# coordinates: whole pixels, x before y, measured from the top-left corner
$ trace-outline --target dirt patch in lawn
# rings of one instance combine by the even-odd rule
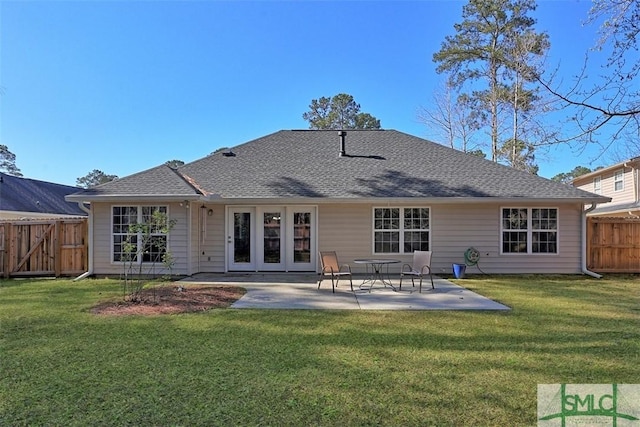
[[[153,315],[187,313],[204,311],[214,308],[226,308],[242,297],[247,291],[243,288],[232,286],[183,286],[174,284],[154,288],[144,289],[136,299],[132,301],[126,300],[103,302],[92,308],[90,312],[100,315]]]

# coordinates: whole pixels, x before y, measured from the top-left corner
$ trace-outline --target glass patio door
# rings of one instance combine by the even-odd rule
[[[316,265],[316,258],[315,215],[315,208],[311,207],[292,207],[288,209],[287,221],[288,225],[288,239],[287,246],[288,250],[287,259],[287,271],[315,271]]]
[[[227,221],[227,271],[315,271],[317,262],[316,215],[316,208],[303,206],[259,206],[255,207],[229,207]]]
[[[284,208],[274,208],[266,207],[258,210],[257,218],[259,222],[257,248],[258,258],[258,269],[261,271],[285,271],[285,241],[284,237],[286,217]]]
[[[231,271],[256,271],[254,218],[255,214],[255,209],[251,208],[231,208],[229,212],[230,216],[230,220],[228,226],[228,231],[227,242],[229,246],[228,256],[229,264],[228,266]]]

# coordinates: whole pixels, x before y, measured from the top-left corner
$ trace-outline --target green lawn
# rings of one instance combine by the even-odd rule
[[[584,276],[474,276],[456,282],[513,308],[511,312],[405,312],[245,310],[221,309],[202,313],[151,317],[96,317],[87,311],[96,302],[122,294],[119,282],[110,280],[24,280],[0,281],[0,425],[94,426],[101,425],[208,426],[424,425],[509,426],[535,425],[537,383],[640,383],[640,278],[630,276],[595,279]]]

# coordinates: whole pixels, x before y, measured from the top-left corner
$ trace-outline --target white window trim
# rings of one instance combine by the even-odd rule
[[[614,172],[613,177],[613,188],[614,192],[617,192],[624,191],[624,170],[622,169]],[[616,189],[616,183],[617,183],[619,182],[621,183],[621,187],[620,189]],[[620,177],[620,179],[618,179],[618,174]]]
[[[166,208],[166,212],[168,219],[170,214],[170,209],[169,205],[159,204],[115,204],[110,206],[109,210],[110,220],[110,228],[109,232],[110,240],[110,261],[111,265],[120,265],[127,264],[127,261],[114,261],[114,239],[113,241],[114,233],[113,208],[118,207],[136,207],[137,209],[138,221],[140,221],[142,216],[142,207],[162,207]],[[166,252],[170,252],[170,242],[169,233],[165,234],[157,234],[167,236],[167,243]],[[143,264],[142,257],[138,257],[138,260],[131,263],[134,265],[138,265]],[[144,263],[148,265],[152,263]]]
[[[596,194],[601,194],[601,177],[599,176],[597,176],[593,178],[593,192]]]
[[[509,256],[556,256],[560,254],[560,210],[558,207],[548,206],[502,206],[499,210],[500,255]],[[532,213],[532,209],[555,209],[557,213],[557,226],[555,230],[556,234],[556,252],[532,252],[533,242],[533,233],[534,231],[531,225]],[[503,228],[502,215],[504,209],[527,209],[527,252],[504,252],[503,247],[503,239],[505,231],[511,231]],[[550,232],[554,230],[546,230]]]
[[[372,232],[371,239],[371,250],[373,255],[404,255],[410,253],[404,252],[404,232],[405,232],[403,220],[404,220],[404,209],[427,209],[429,213],[429,228],[422,231],[428,231],[429,237],[428,246],[429,244],[429,250],[432,250],[432,231],[433,227],[432,210],[430,206],[374,206],[371,211],[371,228]],[[375,247],[375,235],[376,231],[392,231],[390,230],[375,230],[375,209],[400,209],[400,215],[399,219],[400,223],[400,228],[397,230],[399,234],[399,252],[376,252]]]

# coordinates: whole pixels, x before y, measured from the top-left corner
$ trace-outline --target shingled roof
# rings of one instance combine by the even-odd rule
[[[340,155],[341,143],[338,131],[296,130],[283,130],[192,162],[177,169],[177,175],[156,168],[80,193],[78,197],[129,195],[151,195],[170,194],[184,196],[200,195],[218,199],[266,199],[299,198],[353,200],[367,198],[403,198],[518,199],[573,200],[606,202],[607,198],[489,161],[396,130],[347,130],[344,139],[344,154]]]
[[[65,196],[77,192],[79,189],[75,187],[9,175],[0,172],[0,211],[46,214],[81,216],[87,216],[86,212],[80,209],[77,204],[65,201]]]
[[[187,177],[180,174],[175,170],[165,164],[138,173],[87,189],[70,198],[74,198],[78,195],[91,198],[103,196],[112,197],[150,196],[155,197],[177,197],[198,196],[204,193],[197,190]]]

